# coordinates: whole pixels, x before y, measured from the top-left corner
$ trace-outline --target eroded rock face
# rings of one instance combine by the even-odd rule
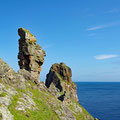
[[[18,92],[18,90],[21,91],[23,90],[24,92],[26,89],[26,83],[24,82],[29,80],[24,78],[26,77],[24,77],[20,74],[15,72],[12,68],[11,69],[7,63],[5,63],[0,57],[0,120],[14,120],[14,117],[10,111],[9,106],[10,108],[10,104],[11,106],[14,98],[14,96],[20,96]],[[37,109],[37,108],[32,98],[29,94],[27,96],[26,94],[22,93],[22,97],[17,101],[16,108],[18,111],[21,110],[25,111],[27,109],[25,108],[32,110],[30,109],[35,110]],[[28,92],[30,92],[29,90]]]
[[[33,35],[27,30],[23,28],[19,28],[18,31],[19,37],[20,35],[19,44],[19,52],[18,56],[20,69],[24,69],[30,72],[31,76],[32,76],[36,79],[35,81],[38,85],[40,81],[39,80],[39,76],[41,69],[42,64],[44,63],[44,57],[46,56],[45,51],[43,51],[41,47],[37,44],[35,43],[37,40],[34,35]]]
[[[15,87],[21,89],[25,89],[25,80],[23,76],[17,73],[11,68],[10,68],[8,64],[6,63],[0,58],[0,82],[1,82],[5,84],[12,85],[10,86]]]
[[[55,65],[54,63],[50,69],[49,74],[48,72],[46,82],[45,84],[48,89],[49,87],[50,92],[58,97],[59,100],[64,101],[64,100],[68,101],[72,98],[74,100],[78,102],[77,91],[75,83],[71,80],[72,74],[72,72],[70,68],[63,63],[58,64],[56,63]],[[55,89],[56,86],[56,90],[57,89],[56,91]],[[53,85],[55,86],[54,88]],[[57,91],[58,91],[58,93],[56,92]]]

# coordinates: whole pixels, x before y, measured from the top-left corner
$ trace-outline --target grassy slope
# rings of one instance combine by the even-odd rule
[[[14,115],[14,119],[17,120],[59,120],[60,118],[58,116],[55,112],[56,109],[61,109],[60,106],[62,103],[52,95],[49,93],[45,91],[39,91],[39,89],[34,89],[28,88],[26,85],[26,90],[21,90],[17,89],[17,90],[19,94],[15,96],[13,96],[12,104],[9,107],[9,111]],[[26,111],[27,112],[19,111],[15,109],[18,103],[17,102],[22,95],[20,94],[22,93],[26,93],[27,95],[27,91],[29,91],[33,94],[32,98],[36,104],[36,106],[38,109],[34,111],[32,110],[26,109]],[[85,116],[89,115],[90,116],[88,112],[83,108],[82,107],[83,113],[78,112],[77,114],[74,110],[74,106],[70,105],[69,108],[73,111],[75,112],[74,115],[76,118],[76,120],[85,120],[85,119],[84,115]],[[34,83],[30,82],[28,82],[32,85],[30,86],[34,86]],[[79,104],[74,101],[73,102],[77,104]],[[92,116],[91,119],[92,120],[93,120]],[[55,103],[55,107],[54,105]]]

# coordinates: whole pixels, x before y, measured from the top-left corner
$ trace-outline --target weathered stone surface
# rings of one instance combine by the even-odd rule
[[[37,109],[36,105],[32,98],[29,96],[23,93],[21,98],[19,98],[19,100],[17,102],[18,104],[15,109],[17,110],[21,110],[25,112],[26,112],[26,109],[35,110]]]
[[[13,120],[13,116],[14,117],[10,112],[6,106],[1,106],[0,109],[1,116],[2,120]]]
[[[19,44],[19,51],[18,58],[20,61],[18,62],[20,67],[20,69],[24,69],[30,72],[31,76],[35,77],[33,78],[37,80],[34,81],[38,84],[40,83],[39,79],[39,75],[41,70],[41,67],[44,62],[44,57],[46,56],[45,51],[43,51],[41,47],[37,44],[35,43],[37,40],[34,35],[33,35],[27,30],[23,28],[19,28],[18,31],[19,37],[20,35]]]
[[[15,72],[12,68],[11,69],[7,63],[5,63],[0,57],[0,77],[3,77],[7,74],[6,73],[10,72],[8,73],[15,73]]]
[[[59,117],[63,120],[75,120],[76,119],[73,114],[73,113],[67,106],[63,105],[61,107],[63,111],[62,110],[62,114],[65,116]]]
[[[25,89],[25,80],[23,76],[17,73],[11,68],[10,68],[8,64],[6,63],[0,58],[0,72],[1,70],[0,75],[0,81],[5,84],[12,85],[14,87]]]
[[[71,98],[76,101],[78,101],[77,92],[76,86],[74,82],[73,83],[71,79],[72,75],[72,72],[70,68],[63,63],[58,64],[56,63],[55,65],[54,63],[50,69],[49,74],[48,72],[46,82],[45,84],[47,88],[50,88],[51,93],[57,96],[57,97],[62,100],[65,98],[63,97]],[[58,93],[56,94],[56,91],[57,91],[59,90],[59,92],[61,92],[59,95],[62,94],[61,96],[58,96]],[[51,85],[53,86],[53,83],[57,90],[53,87],[51,89]]]
[[[17,92],[13,87],[7,86],[7,88],[5,87],[6,86],[0,83],[0,111],[1,117],[0,115],[1,120],[13,120],[13,116],[8,109],[8,107],[11,103],[12,100],[12,96],[17,94]]]

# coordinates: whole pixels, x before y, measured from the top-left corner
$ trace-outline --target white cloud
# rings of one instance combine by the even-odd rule
[[[54,44],[50,44],[46,45],[42,45],[44,46],[41,48],[46,49],[51,48],[53,45]]]
[[[88,34],[88,36],[93,37],[91,36],[95,36],[95,34]]]
[[[120,22],[110,22],[112,23],[107,23],[102,25],[98,25],[87,29],[87,31],[92,31],[101,29],[109,27],[115,26],[120,24]]]
[[[106,12],[107,13],[119,13],[120,11],[119,9],[115,8],[113,9],[112,9]]]
[[[105,27],[101,25],[102,26],[95,26],[87,29],[87,31],[91,31],[101,29]]]
[[[114,58],[119,56],[117,55],[112,54],[110,55],[99,55],[95,56],[95,59],[101,60],[105,59],[109,59]]]

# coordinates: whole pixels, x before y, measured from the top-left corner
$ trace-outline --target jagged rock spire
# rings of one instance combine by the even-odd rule
[[[24,69],[30,72],[31,76],[35,78],[38,84],[39,82],[39,76],[41,69],[41,67],[44,62],[44,57],[46,56],[45,51],[43,51],[41,47],[37,44],[36,43],[37,40],[35,36],[33,35],[27,30],[23,28],[19,28],[18,31],[19,37],[20,35],[19,44],[19,51],[18,56],[20,69]]]

